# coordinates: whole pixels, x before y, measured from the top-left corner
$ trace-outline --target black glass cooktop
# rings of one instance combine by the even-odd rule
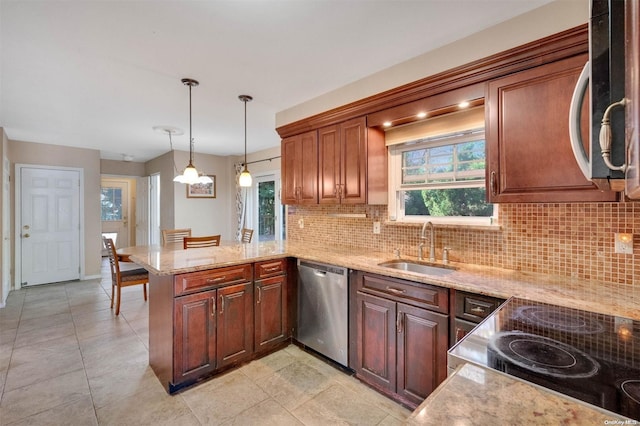
[[[460,363],[470,362],[495,369],[633,419],[640,420],[640,321],[513,298],[504,304],[449,351],[449,367],[454,368]]]

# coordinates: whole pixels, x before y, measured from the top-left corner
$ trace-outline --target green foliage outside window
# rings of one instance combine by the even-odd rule
[[[493,205],[486,203],[486,192],[484,183],[485,167],[485,142],[482,138],[474,140],[435,146],[425,146],[415,149],[402,151],[402,183],[407,186],[404,190],[404,215],[409,216],[461,216],[490,217],[493,213]],[[414,185],[417,189],[408,189]]]

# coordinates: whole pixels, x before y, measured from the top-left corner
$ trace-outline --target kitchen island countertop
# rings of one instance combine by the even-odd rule
[[[418,407],[406,421],[406,425],[439,425],[452,424],[467,425],[514,424],[531,425],[592,425],[623,424],[630,419],[624,417],[549,391],[528,383],[485,368],[466,363],[461,366],[451,375]]]
[[[185,250],[176,246],[139,246],[119,249],[119,252],[129,254],[132,260],[156,275],[172,275],[285,257],[290,257],[330,264],[373,273],[506,299],[512,296],[579,309],[640,320],[640,289],[633,286],[623,291],[623,286],[607,282],[533,273],[460,263],[450,263],[457,270],[446,275],[431,275],[393,269],[377,265],[394,258],[392,254],[342,246],[319,246],[296,242],[272,241],[245,244],[224,242],[221,246]],[[417,259],[408,257],[412,262]]]

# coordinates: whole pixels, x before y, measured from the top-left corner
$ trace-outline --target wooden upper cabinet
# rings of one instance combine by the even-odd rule
[[[282,163],[281,171],[282,175],[282,204],[317,204],[318,200],[318,147],[317,132],[316,130],[287,138],[282,141],[281,149]]]
[[[487,191],[489,201],[494,203],[511,202],[568,202],[591,201],[614,201],[618,198],[615,192],[601,191],[583,176],[574,158],[569,139],[569,109],[573,91],[579,75],[587,59],[587,55],[579,55],[539,66],[490,81],[487,85],[486,97]],[[585,122],[583,134],[588,131],[585,107]]]
[[[640,79],[640,3],[636,1],[626,1],[625,6],[625,59],[626,63],[625,72],[625,97],[630,100],[626,107],[626,113],[625,137],[628,155],[628,170],[626,174],[626,193],[629,198],[640,199]]]
[[[282,204],[337,204],[341,203],[358,204],[387,204],[387,152],[384,139],[384,132],[377,128],[366,128],[366,117],[360,117],[339,124],[327,126],[313,131],[283,139],[282,144]]]
[[[327,203],[334,204],[339,203],[362,204],[367,202],[366,186],[367,180],[367,156],[366,119],[362,117],[339,124],[322,128],[318,132],[319,158],[319,203]]]

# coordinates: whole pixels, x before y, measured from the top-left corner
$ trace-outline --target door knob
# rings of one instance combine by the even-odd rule
[[[25,238],[29,238],[30,236],[30,234],[26,233],[27,234],[23,234],[24,239]]]

